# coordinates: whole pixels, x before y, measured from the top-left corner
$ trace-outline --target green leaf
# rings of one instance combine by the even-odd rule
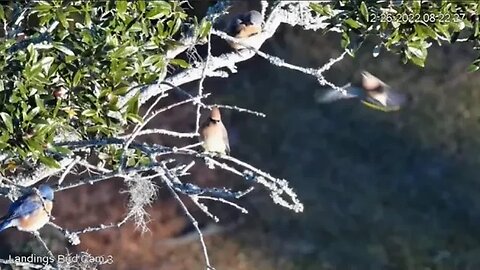
[[[35,102],[36,106],[40,108],[42,110],[40,111],[45,111],[45,109],[44,100],[41,98],[40,97],[37,93],[35,96]]]
[[[415,56],[412,56],[408,59],[411,61],[415,64],[421,67],[425,67],[424,66],[425,59],[422,59]]]
[[[9,132],[3,128],[1,128],[0,131],[0,142],[4,142],[4,143],[8,142],[8,141],[10,137]]]
[[[351,18],[347,18],[349,19],[345,20],[345,23],[352,28],[355,29],[361,28],[363,26],[360,22],[356,21]]]
[[[30,111],[27,115],[26,119],[24,119],[29,121],[31,120],[39,113],[41,109],[38,107],[36,107],[31,110]]]
[[[360,5],[360,11],[364,19],[364,20],[368,22],[369,20],[368,8],[367,7],[364,1],[362,1]]]
[[[171,8],[169,4],[167,2],[163,1],[155,1],[154,4],[154,8],[148,12],[147,11],[146,17],[151,20],[156,19],[158,19],[168,15],[171,13]]]
[[[57,10],[56,13],[57,17],[62,25],[65,29],[68,29],[69,25],[67,19],[65,15],[61,9]]]
[[[125,104],[127,107],[126,112],[129,113],[136,114],[138,113],[139,103],[139,95],[138,93],[133,97]]]
[[[128,113],[127,116],[127,120],[129,120],[133,122],[134,123],[139,124],[143,122],[143,120],[138,114]]]
[[[417,44],[408,44],[407,50],[412,54],[419,58],[425,58],[425,55],[423,50],[421,49],[423,48],[418,47]]]
[[[13,124],[12,119],[10,115],[4,112],[2,112],[1,111],[0,116],[2,119],[9,132],[9,133],[13,133]]]
[[[200,27],[199,36],[200,38],[204,38],[207,37],[211,30],[212,26],[211,22],[204,20],[203,19]]]
[[[438,35],[437,34],[430,26],[427,26],[419,24],[415,24],[414,26],[415,32],[416,32],[423,36],[427,36],[433,39],[437,40]]]
[[[321,5],[317,3],[310,3],[309,7],[314,11],[319,14],[322,15],[323,15],[322,12],[323,14],[323,9]]]
[[[54,42],[53,47],[67,55],[71,56],[75,56],[74,52],[68,48],[64,46],[60,43],[55,43]]]
[[[187,68],[189,67],[189,63],[182,59],[172,59],[170,62],[170,64],[178,66],[182,68]]]
[[[438,31],[439,32],[446,38],[449,40],[451,39],[450,34],[448,30],[448,26],[441,24],[443,23],[438,22],[436,24],[435,22],[435,27]]]
[[[140,12],[144,12],[145,10],[145,2],[144,0],[141,0],[137,1],[138,8]]]
[[[34,138],[30,138],[23,141],[27,144],[27,145],[30,151],[32,152],[36,152],[40,153],[43,152],[44,148],[39,142],[40,141],[35,140]]]
[[[53,146],[53,149],[54,151],[59,153],[63,155],[69,156],[73,155],[73,152],[69,149],[65,147],[57,146]]]
[[[147,67],[152,65],[153,64],[161,60],[162,58],[162,56],[158,55],[151,55],[145,59],[142,64],[143,67]]]
[[[42,68],[44,72],[44,73],[48,73],[49,70],[54,60],[54,57],[45,57],[40,60],[41,69]]]
[[[124,56],[127,57],[137,52],[138,52],[139,48],[136,46],[127,46],[126,48],[125,46]]]
[[[350,43],[350,39],[348,34],[347,32],[343,32],[342,34],[341,45],[343,49],[347,48]]]
[[[83,78],[83,74],[82,74],[81,70],[77,70],[77,71],[74,76],[72,83],[73,87],[77,86],[79,85],[82,78]]]
[[[480,66],[475,64],[472,64],[468,66],[467,71],[470,72],[474,72],[480,69]]]
[[[59,163],[54,159],[50,157],[43,155],[39,155],[39,157],[38,157],[41,162],[49,167],[54,168],[59,168],[61,167]]]
[[[4,10],[2,5],[0,5],[0,19],[1,21],[5,21],[5,17]]]
[[[467,69],[468,72],[474,72],[478,70],[479,68],[480,70],[480,58],[477,58]]]
[[[116,15],[122,19],[125,19],[124,14],[127,10],[127,1],[121,0],[117,0],[116,3],[116,7],[117,11]]]
[[[83,110],[82,115],[88,117],[92,117],[97,115],[97,111],[92,109],[89,109],[84,111]]]

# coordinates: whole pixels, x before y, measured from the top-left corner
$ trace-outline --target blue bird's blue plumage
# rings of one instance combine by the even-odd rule
[[[7,215],[3,217],[0,223],[0,232],[10,227],[17,226],[18,224],[18,220],[24,218],[28,217],[32,215],[37,211],[43,208],[43,204],[42,199],[40,199],[34,191],[32,191],[22,196],[11,204],[8,211]],[[41,197],[46,201],[53,201],[53,190],[49,186],[45,185],[40,185],[38,189]]]

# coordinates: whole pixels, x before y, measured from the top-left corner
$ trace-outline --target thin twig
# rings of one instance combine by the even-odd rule
[[[34,235],[38,241],[42,244],[47,253],[49,257],[53,258],[53,259],[55,262],[55,258],[52,252],[48,247],[44,240],[41,237],[39,232],[38,231],[34,231],[33,233],[32,231],[32,235]]]
[[[73,161],[72,161],[70,165],[68,165],[64,172],[62,174],[58,181],[58,185],[61,185],[65,178],[75,165],[79,162],[81,158],[78,156],[77,155]]]
[[[203,85],[209,65],[211,56],[211,33],[209,33],[207,39],[208,39],[207,44],[207,54],[204,68],[202,72],[200,80],[198,86],[198,94],[197,94],[200,98],[203,94]],[[199,133],[200,124],[201,112],[200,114],[201,104],[197,102],[196,112],[195,133]]]
[[[199,227],[198,222],[189,211],[188,209],[179,196],[175,191],[172,186],[172,181],[171,183],[170,179],[165,175],[160,176],[165,183],[169,190],[180,205],[187,216],[191,222],[197,232],[199,236],[201,245],[202,247],[204,258],[207,269],[212,270],[216,269],[210,265],[210,263],[207,247],[206,246],[202,232]]]

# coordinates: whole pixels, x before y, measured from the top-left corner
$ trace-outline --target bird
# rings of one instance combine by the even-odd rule
[[[6,215],[0,219],[0,232],[11,227],[16,227],[19,231],[33,232],[37,231],[49,222],[53,205],[54,195],[53,189],[48,185],[43,184],[38,187],[38,193],[33,190],[22,196],[11,204]]]
[[[330,89],[325,92],[318,94],[317,101],[321,103],[327,103],[336,101],[342,99],[359,98],[363,104],[374,109],[385,111],[394,111],[398,110],[405,105],[408,100],[408,96],[393,89],[377,77],[366,71],[361,71],[362,79],[361,86],[359,87],[348,84],[342,88],[346,91],[343,93],[335,89]]]
[[[67,89],[63,86],[58,86],[53,89],[53,96],[58,100],[66,99],[68,97],[68,93]]]
[[[200,128],[200,140],[202,144],[203,149],[207,152],[229,155],[230,153],[230,149],[228,135],[227,131],[224,125],[221,120],[221,116],[220,111],[218,107],[213,107],[210,114],[209,118],[203,122]]]
[[[238,39],[243,42],[248,43],[249,38],[261,32],[263,23],[263,17],[261,13],[255,10],[250,11],[236,16],[230,21],[226,31],[229,35]],[[245,48],[245,47],[238,43],[228,41],[230,45],[233,49],[237,50]]]

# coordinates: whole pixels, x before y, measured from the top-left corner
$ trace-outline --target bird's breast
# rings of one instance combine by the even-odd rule
[[[223,129],[225,128],[221,125],[214,125],[207,127],[204,131],[202,135],[203,147],[206,151],[212,152],[216,152],[225,153],[226,149],[226,144],[224,140],[223,133]]]
[[[47,201],[46,203],[45,201],[44,207],[42,207],[38,209],[31,214],[23,217],[19,219],[19,222],[17,226],[18,229],[24,231],[36,231],[41,228],[47,223],[49,222],[51,211],[53,206],[52,202]]]

